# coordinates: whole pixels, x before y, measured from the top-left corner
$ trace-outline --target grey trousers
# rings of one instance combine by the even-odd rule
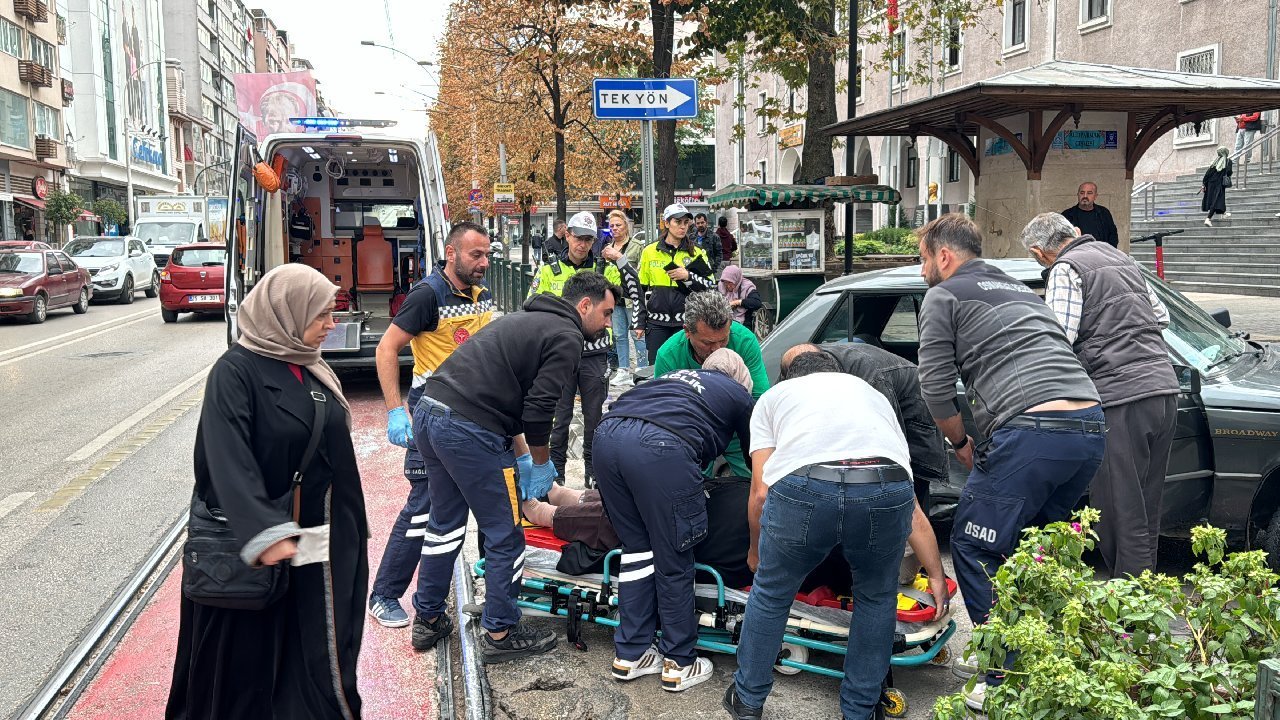
[[[1177,420],[1177,395],[1162,395],[1104,408],[1107,430],[1106,449],[1102,464],[1091,484],[1089,504],[1101,511],[1101,519],[1097,527],[1099,538],[1098,548],[1112,577],[1137,576],[1145,569],[1155,569],[1160,528],[1163,493],[1169,457]]]

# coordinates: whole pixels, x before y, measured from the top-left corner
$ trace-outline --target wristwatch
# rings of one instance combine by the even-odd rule
[[[951,442],[953,449],[957,451],[962,449],[968,445],[969,439],[967,434],[958,442]]]

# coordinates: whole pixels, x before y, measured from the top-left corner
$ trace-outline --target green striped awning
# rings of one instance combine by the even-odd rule
[[[900,193],[892,187],[881,185],[842,186],[822,185],[759,184],[755,185],[735,184],[726,187],[712,194],[708,201],[711,208],[716,209],[732,207],[746,208],[752,205],[769,206],[783,206],[803,201],[866,202],[877,202],[889,204],[899,203],[901,199]]]

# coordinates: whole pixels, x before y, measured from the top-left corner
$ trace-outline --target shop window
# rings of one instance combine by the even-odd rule
[[[19,95],[0,88],[0,143],[27,149],[31,146],[30,130],[29,103],[28,99]]]
[[[16,24],[6,19],[0,18],[0,50],[13,56],[20,58],[24,57],[23,46],[23,39],[25,34],[22,28]]]

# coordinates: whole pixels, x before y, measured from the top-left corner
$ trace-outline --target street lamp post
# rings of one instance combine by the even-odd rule
[[[849,0],[848,25],[848,76],[846,85],[847,105],[847,119],[852,120],[856,114],[856,104],[858,88],[857,30],[858,12],[858,0]],[[844,255],[844,275],[852,274],[852,257],[855,219],[856,215],[853,201],[845,204],[845,223],[846,227]],[[847,175],[852,176],[856,173],[856,137],[850,133],[845,140],[845,170]]]
[[[134,188],[132,176],[132,148],[131,125],[132,118],[126,111],[125,124],[125,155],[126,177],[126,210],[131,230],[134,218]],[[131,84],[141,70],[152,65],[164,64],[164,60],[157,60],[140,65],[128,74],[126,78],[125,88],[126,96],[128,96]]]

